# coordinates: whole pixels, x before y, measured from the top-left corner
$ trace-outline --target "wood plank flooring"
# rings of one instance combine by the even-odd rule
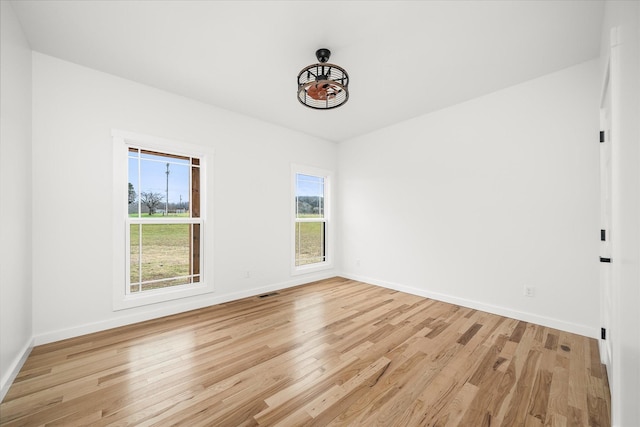
[[[0,423],[4,426],[136,425],[141,426],[339,426],[609,426],[610,408],[609,388],[594,339],[341,278],[335,278],[281,291],[267,298],[254,297],[41,346],[35,347],[0,406]]]

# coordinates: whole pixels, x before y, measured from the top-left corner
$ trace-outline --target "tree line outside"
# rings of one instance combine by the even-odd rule
[[[146,213],[153,216],[160,208],[165,206],[164,201],[164,195],[157,192],[141,192],[138,196],[132,183],[128,183],[128,196],[129,214],[137,213],[137,208],[136,204],[139,196],[142,207],[142,213]],[[297,196],[297,213],[298,217],[324,217],[324,198],[319,196]],[[170,202],[167,205],[169,211],[176,211],[182,209],[187,210],[189,205],[188,201],[180,203]]]
[[[164,201],[165,197],[162,193],[150,191],[148,192],[142,192],[138,195],[132,183],[128,183],[128,211],[129,215],[138,213],[137,201],[139,196],[141,207],[141,212],[151,216],[155,215],[160,210],[164,212],[165,206],[166,206],[169,212],[184,213],[189,210],[189,200],[178,203],[172,202],[167,203],[166,205]]]
[[[320,196],[297,196],[297,217],[324,217],[324,198]]]

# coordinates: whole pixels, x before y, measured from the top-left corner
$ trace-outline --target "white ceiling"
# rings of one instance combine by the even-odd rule
[[[13,5],[33,50],[329,140],[338,142],[598,57],[604,2],[591,0],[547,1],[118,1],[41,1],[13,0]],[[315,51],[322,46],[332,50],[331,62],[344,67],[350,75],[350,99],[343,107],[326,111],[311,110],[297,102],[296,74],[305,66],[316,62]]]

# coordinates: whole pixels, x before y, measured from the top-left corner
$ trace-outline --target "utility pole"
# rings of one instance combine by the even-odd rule
[[[166,171],[166,189],[165,208],[165,216],[168,216],[168,187],[169,175],[170,173],[169,168],[170,164],[168,162],[166,165],[167,170]]]

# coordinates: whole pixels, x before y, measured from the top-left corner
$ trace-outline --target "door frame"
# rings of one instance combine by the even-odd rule
[[[612,422],[615,422],[616,414],[620,409],[619,405],[620,395],[620,384],[621,348],[619,334],[621,323],[619,310],[621,299],[619,254],[616,250],[616,235],[618,215],[616,208],[619,204],[619,184],[617,175],[619,158],[617,145],[620,128],[619,105],[621,93],[620,82],[620,27],[614,27],[610,29],[608,50],[603,53],[608,54],[602,82],[600,98],[600,112],[605,104],[608,90],[610,98],[609,125],[610,133],[604,137],[611,148],[611,215],[610,230],[607,230],[610,250],[610,262],[608,266],[611,275],[610,300],[608,304],[604,299],[601,303],[600,321],[602,326],[607,321],[606,339],[600,339],[599,343],[601,362],[605,364],[611,397]],[[604,295],[603,281],[600,279],[600,295]]]

